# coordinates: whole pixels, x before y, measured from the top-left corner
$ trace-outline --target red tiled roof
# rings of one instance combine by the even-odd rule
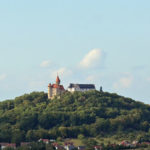
[[[10,143],[0,143],[1,146],[5,146],[9,144]]]
[[[14,143],[0,143],[1,146],[12,147],[16,147],[16,144]]]
[[[55,88],[63,89],[64,91],[64,87],[61,85],[53,84],[52,87]]]
[[[43,142],[49,142],[49,139],[42,139]]]
[[[16,147],[16,144],[12,143],[11,143],[5,146],[9,147]]]
[[[57,88],[63,90],[64,90],[64,89],[63,85],[53,84],[54,85],[49,84],[48,87]]]
[[[39,139],[39,143],[40,141],[45,142],[49,142],[51,140],[47,139]]]

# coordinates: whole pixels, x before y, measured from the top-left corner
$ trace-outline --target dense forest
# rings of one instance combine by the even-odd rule
[[[47,99],[47,94],[43,92],[34,92],[17,97],[13,100],[7,100],[0,103],[0,142],[12,142],[19,143],[22,141],[36,141],[41,138],[47,138],[51,139],[64,138],[97,137],[113,136],[117,134],[117,137],[125,135],[133,139],[146,140],[150,139],[150,106],[140,102],[114,94],[106,92],[92,91],[87,92],[76,92],[72,94],[68,92],[64,93],[60,98],[56,98],[52,100]]]

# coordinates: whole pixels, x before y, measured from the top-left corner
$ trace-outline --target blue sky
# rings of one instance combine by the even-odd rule
[[[115,93],[138,100],[145,102],[150,104],[150,67],[149,63],[150,51],[150,0],[127,0],[123,1],[119,0],[91,0],[42,0],[12,0],[14,1],[6,0],[0,2],[0,100],[11,99],[17,96],[34,91],[47,91],[47,86],[49,82],[54,82],[57,71],[66,89],[70,82],[75,83],[95,83],[98,89],[102,84],[104,91]]]

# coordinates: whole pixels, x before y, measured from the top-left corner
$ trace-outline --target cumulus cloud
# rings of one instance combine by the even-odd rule
[[[70,76],[72,73],[72,71],[64,67],[62,68],[61,68],[52,72],[51,75],[54,79],[57,75],[57,74],[64,77]]]
[[[102,65],[103,62],[105,57],[105,53],[100,49],[92,49],[89,53],[85,55],[83,59],[81,60],[80,65],[82,68],[91,68],[96,67]]]
[[[1,74],[0,77],[0,81],[4,80],[5,78],[6,80],[7,75],[5,74]]]
[[[45,60],[39,65],[44,68],[46,67],[49,67],[51,65],[51,61],[49,60]]]
[[[124,76],[119,79],[116,83],[114,83],[113,87],[116,89],[124,89],[128,88],[132,85],[133,77],[130,75],[126,76]]]

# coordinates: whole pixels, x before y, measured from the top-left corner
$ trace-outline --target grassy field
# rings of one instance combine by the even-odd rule
[[[117,140],[113,138],[109,137],[111,138],[107,137],[108,138],[92,138],[98,142],[98,144],[106,144],[106,145],[111,143],[112,144],[116,143],[114,144],[120,144],[122,140],[123,139],[118,140],[117,138]],[[83,140],[77,139],[65,139],[64,142],[73,142],[75,146],[84,145],[82,141]]]
[[[116,140],[112,138],[102,138],[100,139],[92,138],[98,142],[98,144],[103,144],[101,143],[108,145],[106,144],[113,143],[119,144],[121,141]],[[64,142],[71,142],[76,146],[83,145],[85,144],[81,141],[83,140],[77,139],[65,139]]]
[[[79,146],[84,145],[81,140],[77,139],[68,139],[70,140],[66,139],[65,142],[69,142],[68,141],[73,143],[75,146]]]

